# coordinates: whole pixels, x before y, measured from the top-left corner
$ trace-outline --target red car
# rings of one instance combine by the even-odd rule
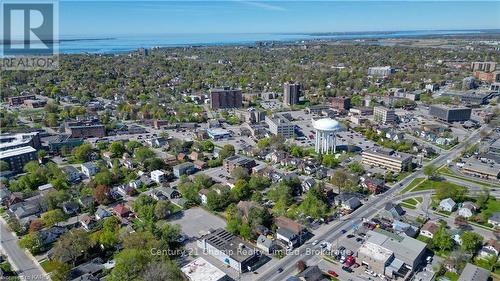
[[[348,267],[352,266],[355,262],[355,258],[352,256],[348,256],[345,262],[344,261],[344,265]]]
[[[329,270],[328,273],[329,274],[334,277],[338,277],[338,274],[334,271],[333,270]]]

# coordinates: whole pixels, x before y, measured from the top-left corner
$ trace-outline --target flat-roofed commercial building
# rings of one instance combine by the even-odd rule
[[[102,137],[106,137],[106,130],[104,125],[97,121],[91,120],[85,121],[69,121],[65,123],[65,133],[69,135],[72,138],[83,138]]]
[[[181,270],[185,277],[190,281],[220,281],[231,280],[224,272],[204,259],[203,257],[199,257],[194,260],[181,268]]]
[[[29,162],[37,159],[36,153],[36,149],[30,146],[22,146],[24,147],[19,147],[8,150],[0,151],[0,160],[9,163],[9,169],[14,172],[21,172],[25,164]]]
[[[227,87],[220,89],[210,89],[210,104],[212,109],[214,110],[232,108],[241,108],[243,99],[242,97],[242,93],[241,89],[231,89]]]
[[[39,132],[34,132],[30,133],[6,134],[0,136],[0,151],[10,150],[11,149],[23,147],[30,146],[36,149],[42,148],[41,147],[40,135]]]
[[[295,125],[292,123],[287,119],[281,115],[278,114],[272,117],[266,116],[265,119],[266,124],[269,126],[269,130],[273,135],[277,135],[279,134],[286,138],[293,138],[295,134]]]
[[[261,258],[261,253],[251,245],[234,235],[221,228],[219,228],[206,235],[202,236],[197,242],[197,246],[203,250],[205,254],[212,256],[224,264],[240,272],[252,271]]]
[[[391,278],[403,278],[409,276],[412,271],[416,270],[421,263],[425,252],[426,244],[416,239],[406,236],[401,236],[379,229],[377,231],[368,231],[366,242],[362,245],[358,251],[358,256],[357,260],[361,263],[367,265],[375,272]]]
[[[500,164],[491,164],[483,163],[475,159],[469,159],[464,165],[461,170],[466,174],[472,175],[478,177],[488,179],[498,179],[500,176]]]
[[[393,150],[388,149],[374,148],[376,149],[367,150],[362,152],[362,163],[368,165],[380,167],[395,172],[399,172],[407,170],[411,167],[413,158],[411,154],[396,152]]]
[[[455,122],[466,121],[470,119],[472,110],[471,108],[463,107],[451,107],[443,105],[431,105],[429,108],[429,114],[434,117],[440,120],[447,122]]]
[[[370,76],[383,78],[381,77],[387,77],[394,73],[395,71],[395,69],[389,66],[384,66],[382,67],[370,67],[368,70],[368,75]]]
[[[395,111],[394,109],[390,109],[382,106],[378,106],[374,107],[374,114],[373,112],[374,117],[374,121],[382,124],[393,123],[396,121],[396,116]]]

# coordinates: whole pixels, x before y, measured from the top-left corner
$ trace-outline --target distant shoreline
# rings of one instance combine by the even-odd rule
[[[389,31],[345,32],[309,33],[246,33],[224,34],[175,34],[141,35],[123,35],[112,37],[109,36],[100,38],[95,36],[87,38],[81,37],[68,38],[63,36],[60,40],[59,51],[60,54],[121,54],[131,52],[140,49],[163,48],[190,47],[231,46],[247,46],[259,43],[268,44],[291,44],[303,42],[312,42],[317,41],[328,42],[362,40],[367,41],[373,40],[390,39],[412,38],[469,37],[473,36],[482,37],[486,37],[494,35],[500,35],[500,30],[496,29],[476,30],[437,30]]]

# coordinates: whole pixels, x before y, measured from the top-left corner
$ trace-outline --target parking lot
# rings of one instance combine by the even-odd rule
[[[189,237],[190,239],[197,238],[204,234],[207,230],[221,228],[225,228],[226,224],[225,220],[199,207],[195,207],[178,213],[171,218],[167,221],[172,224],[179,224],[183,233]]]

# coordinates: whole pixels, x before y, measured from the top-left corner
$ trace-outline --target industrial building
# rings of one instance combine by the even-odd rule
[[[412,164],[412,155],[410,154],[398,152],[390,149],[374,148],[373,149],[364,151],[362,153],[362,163],[367,165],[380,167],[395,172],[399,172],[408,170]]]
[[[238,272],[245,272],[254,270],[254,268],[259,262],[261,257],[261,253],[251,245],[234,235],[221,228],[219,228],[200,238],[197,242],[197,246],[202,249],[204,253],[211,256],[226,265],[229,266]]]
[[[447,122],[455,122],[466,121],[470,119],[472,110],[466,107],[453,107],[442,105],[431,105],[429,108],[429,114],[434,117],[440,120]]]

